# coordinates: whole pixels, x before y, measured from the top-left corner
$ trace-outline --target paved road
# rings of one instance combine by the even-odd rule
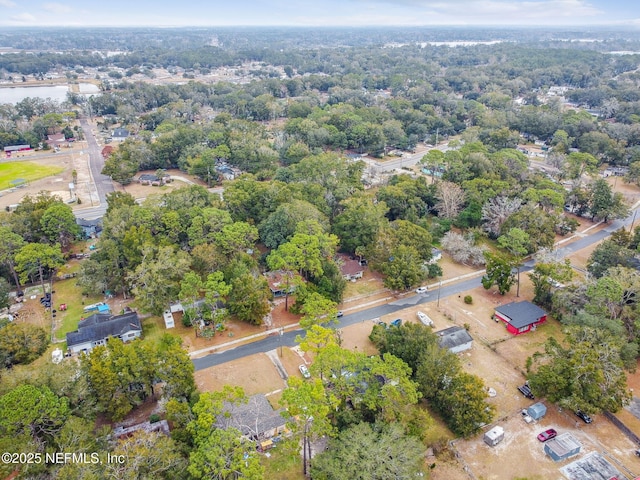
[[[86,117],[81,117],[80,122],[87,144],[87,152],[89,156],[89,164],[91,176],[96,189],[97,199],[92,197],[91,202],[100,205],[75,211],[76,217],[89,220],[96,219],[103,216],[106,211],[107,206],[106,199],[106,194],[114,191],[113,183],[110,177],[101,173],[104,166],[105,161],[101,153],[101,149],[97,141],[90,125]]]
[[[240,346],[233,349],[199,358],[193,360],[195,370],[200,370],[211,366],[218,365],[250,355],[276,349],[281,345],[286,346],[296,346],[295,337],[303,332],[302,328],[294,331],[288,331],[281,335],[276,334],[265,339]],[[421,304],[436,301],[438,293],[436,289],[425,294],[419,295],[410,295],[397,301],[342,316],[337,328],[342,328],[359,323],[372,320],[390,314]],[[463,291],[472,289],[480,285],[480,276],[449,286],[443,286],[440,291],[440,299],[459,294]]]
[[[380,174],[386,172],[390,172],[417,164],[430,150],[436,149],[444,152],[449,150],[448,143],[442,143],[435,147],[420,148],[418,153],[412,154],[405,154],[401,157],[392,160],[380,161],[366,157],[362,159],[363,161],[373,169],[375,174]]]
[[[282,346],[296,346],[295,337],[304,331],[300,329],[286,332],[281,336],[276,334],[265,339],[240,346],[233,349],[213,354],[192,360],[196,371],[258,353],[266,352]],[[342,328],[397,312],[418,305],[437,301],[438,295],[438,287],[423,295],[411,295],[384,305],[371,308],[343,316],[336,328]],[[627,219],[614,221],[605,228],[592,234],[580,236],[569,244],[556,249],[557,258],[561,259],[606,238],[613,232],[624,226],[630,225],[635,219],[635,211]],[[439,298],[443,299],[455,295],[459,295],[466,291],[473,289],[481,285],[481,276],[479,276],[450,285],[440,287]],[[525,263],[519,272],[523,273],[529,271],[533,268],[534,260]]]

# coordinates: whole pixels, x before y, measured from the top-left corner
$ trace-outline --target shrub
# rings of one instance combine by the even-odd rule
[[[149,418],[149,422],[153,424],[159,422],[161,419],[159,414],[155,413],[153,414],[151,414]]]
[[[472,304],[473,300],[471,295],[466,295],[464,298],[464,303],[469,305]]]
[[[193,321],[195,316],[194,312],[190,310],[185,310],[183,313],[182,322],[185,327],[189,327],[193,325]]]

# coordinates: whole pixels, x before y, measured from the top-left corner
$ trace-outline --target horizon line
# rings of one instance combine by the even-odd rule
[[[629,23],[607,23],[597,24],[568,24],[548,25],[544,26],[527,24],[425,24],[418,25],[408,24],[385,25],[379,24],[347,25],[313,25],[267,24],[263,25],[247,24],[225,25],[162,25],[158,24],[152,25],[143,24],[137,25],[79,25],[75,24],[61,25],[0,25],[0,29],[5,28],[25,29],[42,28],[61,29],[72,28],[79,29],[120,28],[124,29],[135,28],[293,28],[304,29],[315,28],[319,29],[330,28],[352,29],[367,28],[423,28],[427,27],[466,28],[528,28],[545,30],[545,29],[568,28],[619,28],[640,29],[640,25]]]

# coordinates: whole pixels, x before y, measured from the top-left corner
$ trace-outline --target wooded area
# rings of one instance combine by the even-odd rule
[[[141,203],[128,193],[112,192],[95,253],[83,261],[76,285],[86,294],[112,293],[130,298],[141,312],[159,316],[175,300],[187,306],[183,321],[210,336],[233,320],[262,325],[273,304],[266,273],[275,272],[284,279],[287,308],[302,316],[300,346],[314,357],[311,380],[291,380],[282,397],[293,436],[292,449],[303,451],[302,471],[318,478],[334,478],[357,452],[369,452],[381,442],[393,442],[395,475],[427,472],[420,455],[433,421],[423,404],[437,412],[456,436],[469,437],[494,418],[482,379],[464,372],[458,357],[440,348],[429,327],[406,325],[396,328],[374,327],[371,337],[382,355],[373,357],[342,349],[333,325],[346,287],[339,254],[366,264],[383,276],[386,288],[403,293],[443,274],[430,260],[436,246],[460,263],[486,268],[482,286],[504,294],[514,287],[525,259],[532,254],[538,261],[530,274],[536,301],[567,326],[565,342],[551,338],[525,365],[533,391],[564,407],[591,413],[621,408],[629,400],[623,373],[637,364],[640,338],[636,297],[640,284],[634,262],[640,240],[640,229],[617,232],[597,247],[590,258],[587,277],[572,284],[572,267],[553,258],[554,242],[577,229],[576,216],[604,222],[627,217],[630,207],[603,177],[605,168],[621,167],[625,182],[640,185],[640,53],[616,54],[612,51],[640,52],[640,37],[603,30],[601,42],[572,42],[575,32],[521,32],[478,29],[473,39],[502,41],[450,47],[428,43],[438,39],[465,40],[471,32],[445,29],[365,30],[218,30],[211,46],[212,32],[78,30],[68,37],[53,29],[38,33],[52,50],[0,55],[0,81],[9,82],[59,75],[74,83],[89,70],[102,91],[88,98],[71,92],[64,103],[32,98],[0,106],[0,146],[43,143],[49,134],[79,135],[77,116],[95,117],[105,132],[119,126],[132,134],[108,156],[103,173],[128,186],[142,170],[179,169],[206,182],[151,196]],[[49,366],[31,377],[19,369],[0,372],[0,444],[5,450],[86,449],[103,453],[135,449],[141,461],[129,478],[238,478],[262,478],[263,470],[254,448],[235,431],[213,427],[225,403],[247,401],[243,391],[195,392],[193,367],[177,339],[167,336],[155,343],[110,341],[84,357],[78,365]],[[70,207],[60,199],[43,193],[0,215],[0,304],[7,306],[9,289],[49,280],[81,234]],[[136,436],[113,443],[94,429],[95,418],[117,421],[155,395],[162,396],[173,430],[171,438]],[[3,322],[0,357],[2,369],[33,362],[48,346],[41,330]],[[41,466],[24,470],[41,478],[107,478],[110,472],[91,465]],[[368,161],[385,163],[395,154],[410,155],[417,147],[428,149],[416,169],[402,168],[373,182]],[[32,31],[0,32],[0,44],[17,49],[34,47]],[[242,69],[246,82],[203,81],[208,75],[227,69]],[[310,461],[307,445],[326,434],[330,449]],[[165,69],[184,81],[154,84],[157,69]],[[27,395],[44,405],[35,413],[18,401]],[[242,174],[225,179],[220,168],[230,166]],[[363,459],[358,473],[377,471]],[[106,56],[106,50],[128,50]]]

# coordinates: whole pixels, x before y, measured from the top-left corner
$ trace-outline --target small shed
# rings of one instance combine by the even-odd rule
[[[486,444],[493,447],[500,443],[504,438],[504,429],[499,426],[495,426],[484,434],[483,439]]]
[[[448,349],[451,353],[459,353],[472,348],[473,339],[465,328],[457,326],[453,326],[436,332],[438,339],[439,347]]]
[[[541,418],[546,414],[547,410],[546,406],[543,403],[539,402],[534,404],[527,408],[527,413],[531,418],[535,420],[539,420]]]
[[[580,453],[581,445],[576,438],[572,436],[568,431],[544,443],[544,452],[552,458],[556,462],[564,460]]]

